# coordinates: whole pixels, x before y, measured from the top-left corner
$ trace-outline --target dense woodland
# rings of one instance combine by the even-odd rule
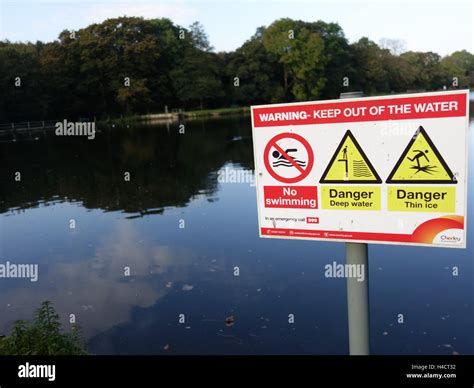
[[[55,42],[17,43],[0,41],[0,122],[51,119],[88,119],[163,112],[166,106],[169,110],[247,106],[252,104],[334,98],[347,91],[364,91],[366,95],[393,93],[418,90],[436,90],[453,87],[453,76],[458,79],[457,88],[474,87],[474,55],[464,50],[444,57],[432,52],[399,52],[395,44],[391,47],[382,47],[365,37],[350,44],[340,26],[335,23],[297,21],[289,19],[279,19],[269,26],[258,28],[255,34],[239,48],[232,52],[214,52],[203,28],[198,22],[185,29],[166,19],[147,19],[132,17],[120,17],[76,31],[63,31]]]

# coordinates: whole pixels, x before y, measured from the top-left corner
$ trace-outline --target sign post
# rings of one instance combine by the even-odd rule
[[[346,278],[347,296],[348,319],[349,355],[370,355],[370,307],[369,298],[368,243],[357,243],[345,242],[346,264],[349,266],[359,266],[364,273],[363,280],[365,281],[359,282],[354,278]],[[340,98],[347,98],[343,96]]]
[[[469,90],[450,91],[257,106],[252,107],[252,121],[259,229],[260,237],[273,238],[337,241],[346,243],[346,269],[349,324],[349,342],[350,354],[369,354],[368,243],[407,245],[452,248],[466,248],[467,240],[467,163]],[[363,281],[350,275],[353,268],[362,271]]]
[[[356,265],[361,267],[364,272],[364,281],[360,282],[355,278],[347,278],[348,327],[349,331],[349,351],[350,355],[369,355],[370,351],[369,291],[368,286],[369,281],[368,274],[368,244],[364,243],[356,243],[346,242],[345,244],[347,265]]]

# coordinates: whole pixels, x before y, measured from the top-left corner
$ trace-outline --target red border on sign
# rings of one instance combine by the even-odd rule
[[[311,171],[314,163],[314,155],[310,145],[306,139],[299,135],[292,133],[282,133],[275,136],[270,140],[265,148],[264,153],[264,163],[267,170],[272,177],[277,180],[284,183],[295,183],[300,181],[307,177]],[[294,162],[292,158],[287,155],[276,142],[284,138],[290,138],[298,141],[303,144],[308,154],[308,163],[305,170]],[[301,174],[298,176],[291,178],[282,177],[275,172],[272,168],[270,164],[269,157],[270,151],[272,147],[276,148],[293,166],[299,170]]]
[[[336,123],[379,121],[435,118],[454,117],[461,117],[465,116],[468,109],[466,101],[467,91],[461,91],[458,93],[443,93],[426,96],[395,97],[376,99],[363,99],[356,101],[333,100],[303,104],[296,103],[287,105],[260,106],[256,106],[252,108],[254,127],[273,127],[293,125],[308,125]],[[391,105],[398,106],[409,104],[412,108],[416,104],[439,103],[456,103],[457,109],[434,111],[423,110],[423,111],[410,110],[410,113],[402,113],[395,111],[391,113],[389,109],[385,109],[379,113],[373,114],[366,114],[363,116],[350,116],[346,117],[343,113],[346,108],[350,109],[365,108],[368,112],[371,108]],[[270,114],[286,114],[294,112],[305,113],[297,118],[281,118],[273,120],[263,120],[261,115]],[[322,117],[315,117],[314,113],[322,110],[327,111],[333,111],[338,108],[342,113],[336,116],[329,115]]]

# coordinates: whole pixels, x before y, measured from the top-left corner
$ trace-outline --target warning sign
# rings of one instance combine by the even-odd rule
[[[304,179],[310,172],[312,168],[314,160],[313,152],[308,142],[302,137],[296,134],[290,133],[283,133],[276,136],[269,141],[264,152],[264,160],[266,168],[272,177],[281,182],[286,183],[295,183]]]
[[[336,150],[321,178],[320,183],[381,183],[381,180],[377,173],[362,149],[352,134],[348,129]]]
[[[467,146],[469,103],[469,90],[450,91],[259,106],[252,107],[252,122],[259,229],[261,237],[402,244],[466,248]]]
[[[457,181],[448,165],[443,158],[423,127],[420,126],[404,151],[387,179],[386,183],[442,183],[455,184]]]

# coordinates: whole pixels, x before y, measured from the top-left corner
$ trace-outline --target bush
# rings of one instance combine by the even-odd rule
[[[0,338],[0,355],[84,355],[88,353],[85,350],[85,345],[78,326],[74,325],[70,333],[61,333],[61,325],[59,321],[59,316],[56,312],[51,302],[45,301],[37,311],[33,322],[21,320],[15,322],[11,335],[7,337]]]

